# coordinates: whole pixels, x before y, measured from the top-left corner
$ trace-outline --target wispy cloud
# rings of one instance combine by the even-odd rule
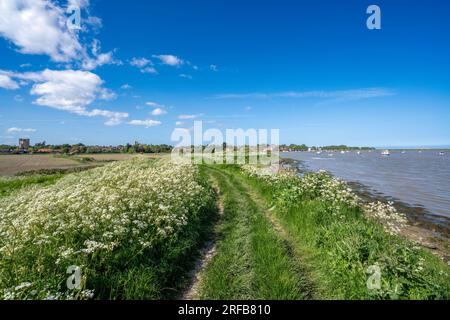
[[[150,113],[154,116],[160,116],[168,113],[167,112],[167,111],[161,108],[157,108],[155,109]]]
[[[176,56],[174,55],[165,54],[161,55],[153,55],[152,57],[160,60],[162,64],[168,65],[171,66],[180,66],[184,64],[185,63],[184,60],[183,60]]]
[[[135,67],[139,69],[141,73],[156,74],[158,74],[158,71],[152,66],[154,65],[152,61],[148,59],[143,57],[139,58],[137,57],[131,58],[130,65]]]
[[[149,102],[144,103],[148,106],[157,108],[158,107],[164,107],[164,105],[158,103],[153,101],[147,101]]]
[[[190,81],[193,77],[191,75],[187,74],[181,74],[179,75],[181,78],[190,79]]]
[[[127,84],[123,84],[120,88],[123,90],[127,90],[132,88],[132,86],[126,83]]]
[[[13,128],[8,128],[6,131],[9,133],[23,133],[21,132],[32,133],[37,131],[37,130],[33,128],[25,128],[11,127]]]
[[[158,74],[158,71],[153,67],[146,67],[144,68],[143,68],[140,70],[142,74],[143,73],[156,74]]]
[[[219,94],[211,97],[214,99],[260,99],[283,98],[310,98],[333,99],[356,100],[360,99],[382,97],[387,96],[391,96],[395,94],[395,92],[389,89],[383,88],[365,88],[361,89],[342,90],[328,91],[323,90],[313,91],[290,91],[270,93],[257,92],[249,93],[235,93]]]
[[[147,119],[143,120],[132,120],[128,122],[128,124],[136,126],[143,126],[147,128],[161,125],[162,123],[159,121],[154,120],[150,119]]]
[[[189,114],[182,114],[184,115],[179,115],[178,118],[182,120],[186,120],[195,119],[200,117],[204,115],[202,114],[193,114],[187,115]]]
[[[9,90],[14,90],[19,89],[19,84],[10,77],[9,75],[0,73],[0,88],[6,89]]]
[[[130,65],[135,67],[142,68],[148,65],[153,65],[151,61],[148,59],[142,57],[142,58],[133,57],[130,62]]]
[[[86,57],[82,64],[82,68],[86,70],[93,70],[100,66],[107,65],[122,65],[123,63],[119,60],[115,59],[113,55],[113,51],[105,53],[101,53],[101,48],[100,43],[97,39],[93,39],[91,47],[91,51],[94,58]]]

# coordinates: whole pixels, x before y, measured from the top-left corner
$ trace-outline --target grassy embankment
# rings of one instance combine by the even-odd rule
[[[217,299],[306,299],[450,299],[450,278],[447,266],[436,257],[394,234],[398,227],[397,222],[402,221],[389,207],[377,204],[367,206],[365,210],[345,185],[324,174],[314,174],[302,179],[289,175],[267,176],[252,169],[242,172],[237,166],[209,166],[207,170],[219,183],[224,204],[224,217],[219,226],[216,254],[203,271],[198,298]],[[380,270],[381,288],[368,289],[367,282],[374,267]],[[367,217],[363,210],[377,213],[381,221],[375,221]]]
[[[210,227],[216,214],[214,194],[199,169],[191,165],[176,166],[164,162],[145,159],[134,159],[78,173],[65,176],[52,185],[31,187],[2,198],[0,208],[0,299],[159,299],[175,297],[185,282],[186,271],[191,268],[196,256],[196,249],[211,233]],[[81,268],[80,290],[72,290],[66,287],[67,271],[68,266],[77,266]]]
[[[47,175],[37,174],[28,176],[24,176],[8,178],[0,178],[0,197],[6,196],[12,194],[12,193],[29,186],[34,185],[46,186],[50,185],[54,183],[64,175],[60,173],[58,174],[51,174]]]
[[[21,190],[20,183],[13,195],[1,197],[0,209],[0,298],[31,299],[57,298],[62,299],[161,299],[178,297],[188,284],[187,275],[198,257],[199,247],[214,235],[215,254],[202,270],[196,298],[206,299],[450,299],[450,285],[448,267],[435,257],[396,235],[402,220],[390,207],[377,204],[363,206],[345,185],[324,174],[312,174],[300,179],[290,174],[269,175],[263,170],[251,167],[200,165],[172,165],[163,160],[158,161],[138,158],[60,177],[48,176],[46,181],[34,183],[36,177],[25,177],[27,188]],[[70,290],[66,288],[67,266],[80,266],[82,273],[81,290]],[[381,288],[367,289],[368,271],[372,265],[380,269]],[[216,195],[221,201],[223,213],[217,223]],[[212,185],[218,185],[219,195],[213,194]]]

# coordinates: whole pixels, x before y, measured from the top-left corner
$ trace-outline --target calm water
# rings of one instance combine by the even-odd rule
[[[326,152],[319,154],[306,152],[292,153],[282,153],[280,156],[293,159],[302,160],[306,169],[316,171],[323,169],[344,180],[358,182],[369,188],[373,191],[399,200],[407,204],[424,208],[434,214],[450,217],[450,153],[446,152],[443,156],[436,151],[424,151],[420,153],[416,151],[408,151],[403,154],[398,151],[391,151],[391,156],[382,156],[380,151],[362,152],[359,156],[356,152],[344,153],[335,153],[331,156]]]

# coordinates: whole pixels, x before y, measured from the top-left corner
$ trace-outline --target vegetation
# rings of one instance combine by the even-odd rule
[[[300,177],[288,170],[273,172],[270,167],[200,164],[173,164],[165,159],[154,160],[139,156],[131,159],[80,172],[68,174],[57,173],[45,176],[33,175],[0,180],[0,299],[177,299],[188,285],[190,271],[199,258],[200,248],[208,241],[214,244],[210,259],[200,271],[194,297],[202,299],[450,299],[450,275],[448,267],[438,258],[398,235],[407,220],[388,203],[365,203],[342,182],[321,171]],[[67,269],[76,265],[81,269],[80,289],[67,288]]]
[[[277,233],[265,215],[265,208],[259,204],[252,198],[241,179],[232,171],[225,169],[230,166],[223,166],[219,169],[209,167],[208,172],[217,182],[223,198],[224,214],[223,220],[219,227],[220,240],[215,257],[205,271],[202,286],[198,297],[204,299],[304,299],[309,291],[305,284],[305,280],[298,265],[283,242],[283,238]]]
[[[93,297],[107,299],[153,299],[173,297],[190,262],[187,258],[192,256],[193,251],[209,228],[205,228],[214,212],[214,196],[194,165],[173,165],[169,163],[144,159],[134,159],[66,176],[53,185],[41,188],[36,187],[3,199],[0,208],[0,299],[84,299]],[[70,290],[66,287],[67,269],[71,265],[80,266],[82,273],[81,290]]]
[[[136,141],[133,145],[129,144],[116,146],[87,146],[81,143],[72,145],[68,144],[55,145],[47,144],[45,141],[37,143],[25,152],[42,153],[78,154],[124,153],[166,153],[172,151],[172,146],[164,144],[159,145],[147,144],[142,144]],[[17,146],[0,145],[0,153],[14,153],[23,152]]]
[[[20,172],[15,175],[18,177],[40,176],[47,177],[45,176],[59,175],[61,176],[65,174],[85,171],[99,166],[99,164],[92,164],[94,165],[89,165],[76,167],[66,168],[42,169],[33,170]]]
[[[41,174],[37,174],[18,177],[8,178],[0,178],[0,197],[7,196],[20,189],[24,188],[28,186],[35,185],[45,186],[50,185],[54,183],[64,175],[61,173],[54,173],[56,174],[45,175]]]
[[[415,245],[403,239],[396,234],[404,222],[404,218],[388,204],[373,203],[364,205],[347,189],[345,184],[322,172],[312,174],[299,178],[288,173],[270,174],[266,171],[252,167],[246,167],[247,176],[251,179],[253,187],[260,191],[266,200],[274,206],[273,213],[293,239],[298,252],[303,252],[303,258],[315,272],[311,275],[319,289],[317,293],[323,298],[346,299],[450,299],[450,274],[447,266],[439,259]],[[368,272],[379,267],[381,278],[381,287],[372,289],[367,288]]]

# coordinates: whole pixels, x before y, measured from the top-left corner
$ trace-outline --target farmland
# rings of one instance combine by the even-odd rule
[[[18,173],[22,172],[38,170],[45,169],[66,169],[73,168],[83,165],[76,161],[68,158],[58,158],[51,155],[0,155],[0,176],[12,176]]]
[[[399,235],[406,222],[403,215],[386,203],[364,203],[343,183],[322,172],[310,174],[300,178],[288,170],[274,173],[269,169],[254,166],[174,164],[165,159],[155,159],[139,156],[79,172],[45,176],[42,181],[30,180],[0,197],[0,299],[294,299],[450,299],[450,273],[447,265],[435,256]],[[77,266],[81,271],[80,287],[73,289],[66,286],[67,268]],[[373,269],[380,271],[380,283],[371,288],[368,284]]]
[[[136,156],[132,154],[85,154],[77,156],[66,156],[34,154],[35,155],[0,155],[0,176],[12,176],[26,172],[33,172],[43,170],[64,170],[85,167],[91,165],[100,165],[104,162],[128,160]],[[159,154],[144,155],[150,158],[159,157]],[[91,161],[81,161],[84,159],[88,159]]]

